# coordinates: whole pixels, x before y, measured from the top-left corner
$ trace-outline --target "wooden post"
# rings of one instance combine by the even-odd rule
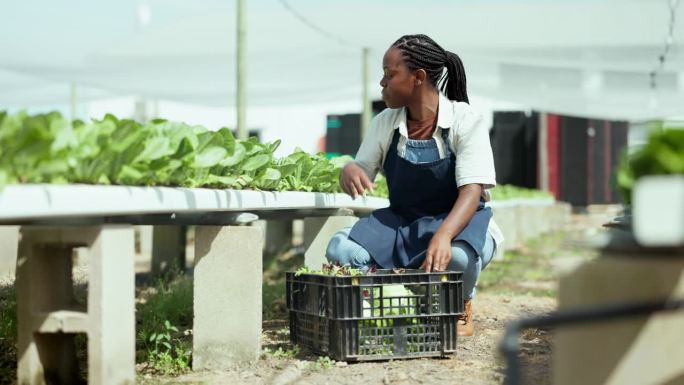
[[[369,56],[370,50],[367,46],[362,49],[362,104],[363,102],[361,125],[361,139],[364,138],[370,125],[371,117],[371,104],[369,96],[368,86],[369,80]]]

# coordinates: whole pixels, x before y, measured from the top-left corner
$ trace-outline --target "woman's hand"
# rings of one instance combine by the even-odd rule
[[[340,185],[343,191],[355,199],[359,195],[365,195],[365,190],[367,189],[371,191],[373,190],[373,184],[368,177],[363,169],[354,162],[350,162],[345,165],[340,174]]]
[[[477,209],[482,190],[482,186],[478,184],[468,184],[460,187],[457,199],[453,207],[431,240],[426,253],[426,257],[420,268],[425,270],[425,272],[446,270],[452,257],[451,250],[451,240],[459,234],[472,218]]]
[[[438,232],[432,238],[426,253],[426,257],[423,263],[419,268],[422,269],[426,272],[435,271],[445,271],[452,257],[451,240],[448,236],[443,235]]]

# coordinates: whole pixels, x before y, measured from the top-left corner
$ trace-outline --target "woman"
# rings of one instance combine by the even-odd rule
[[[426,35],[406,35],[397,40],[385,53],[383,60],[382,96],[388,108],[375,117],[354,161],[347,164],[342,171],[340,181],[342,189],[354,198],[373,188],[372,182],[379,171],[386,175],[389,191],[390,207],[374,211],[369,217],[359,220],[354,226],[338,232],[331,240],[326,253],[328,260],[361,268],[377,265],[383,268],[405,267],[423,269],[427,272],[449,270],[463,271],[465,311],[458,323],[458,336],[473,335],[472,305],[477,279],[504,239],[492,219],[491,210],[483,205],[489,194],[484,191],[496,184],[492,152],[487,127],[480,116],[469,106],[466,88],[466,78],[462,62],[456,54],[446,51]]]

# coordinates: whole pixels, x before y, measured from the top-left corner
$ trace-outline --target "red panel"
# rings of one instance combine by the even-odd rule
[[[561,131],[560,124],[560,116],[552,114],[547,114],[547,139],[548,169],[548,173],[549,189],[556,199],[560,199],[561,164],[560,163],[561,159],[560,138]]]

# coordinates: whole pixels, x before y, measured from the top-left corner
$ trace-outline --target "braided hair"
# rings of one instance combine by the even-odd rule
[[[400,50],[404,61],[411,71],[422,69],[426,72],[429,79],[432,84],[443,92],[451,100],[469,103],[466,86],[466,77],[463,64],[459,56],[454,53],[445,50],[427,35],[419,34],[414,35],[404,35],[391,46]],[[445,67],[446,69],[446,74],[442,74]]]

